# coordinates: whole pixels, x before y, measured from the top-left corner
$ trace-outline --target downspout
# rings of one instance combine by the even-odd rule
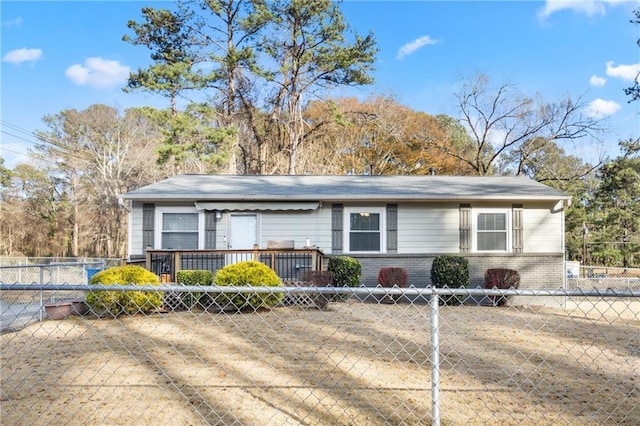
[[[566,270],[567,270],[566,247],[566,237],[565,230],[566,232],[565,213],[566,209],[571,205],[573,199],[570,199],[562,201],[561,215],[562,213],[561,228],[561,245],[563,253],[563,261],[562,280],[563,284],[562,288],[566,291],[568,290],[567,275]],[[562,307],[566,309],[567,305],[567,296],[564,296],[562,300],[563,300]]]
[[[133,205],[129,206],[126,201],[122,198],[118,198],[118,205],[127,211],[127,251],[126,249],[127,255],[127,260],[130,259],[132,243],[132,236],[133,230],[132,226],[133,220]]]

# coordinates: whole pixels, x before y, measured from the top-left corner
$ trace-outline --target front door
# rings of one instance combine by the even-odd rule
[[[242,250],[253,249],[255,243],[257,244],[257,214],[231,214],[230,219],[229,238],[228,249],[233,250]]]

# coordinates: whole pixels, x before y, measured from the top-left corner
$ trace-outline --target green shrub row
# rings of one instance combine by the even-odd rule
[[[188,286],[208,286],[213,283],[218,286],[279,286],[282,282],[275,272],[266,265],[255,261],[246,261],[226,266],[218,271],[214,277],[211,271],[201,270],[177,271],[176,278],[178,284]],[[164,299],[162,292],[126,291],[90,291],[85,300],[90,309],[99,315],[108,315],[117,316],[122,314],[149,313],[161,307]],[[164,300],[165,304],[169,303],[171,308],[182,307],[189,308],[197,304],[208,305],[214,303],[222,307],[233,307],[239,310],[247,308],[257,309],[276,305],[284,295],[280,293],[219,293],[211,295],[206,293],[180,292],[179,300],[169,294],[170,301]],[[132,265],[110,268],[94,275],[90,281],[90,285],[159,285],[160,281],[156,275],[142,267]]]
[[[211,271],[203,270],[178,271],[176,275],[178,284],[188,286],[208,286],[213,283],[217,286],[281,286],[281,280],[271,268],[261,262],[253,261],[245,261],[223,267],[214,276]],[[153,312],[163,304],[162,292],[142,291],[105,291],[89,291],[86,301],[91,310],[97,313],[113,315]],[[182,306],[189,308],[199,303],[203,306],[214,303],[222,307],[233,307],[239,310],[247,308],[255,309],[272,307],[279,303],[284,295],[280,293],[240,293],[236,292],[208,294],[204,293],[181,292],[180,299]],[[461,288],[468,287],[470,281],[468,259],[461,256],[443,255],[434,258],[431,269],[431,282],[437,288]],[[308,277],[321,287],[330,285],[353,287],[359,286],[362,269],[361,263],[356,259],[344,256],[336,256],[329,259],[328,270]],[[119,266],[98,272],[90,280],[91,285],[160,285],[157,275],[139,266]],[[493,268],[486,271],[485,276],[484,287],[501,289],[518,288],[521,279],[517,271],[500,268]],[[380,269],[378,283],[384,287],[407,287],[407,271],[402,268],[389,267]],[[451,295],[441,297],[443,304],[462,304],[464,296]],[[508,303],[509,297],[499,297],[493,301],[500,307]]]

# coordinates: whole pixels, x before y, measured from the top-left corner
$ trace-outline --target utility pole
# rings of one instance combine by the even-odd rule
[[[622,240],[623,244],[622,243],[623,249],[623,265],[624,269],[629,267],[629,262],[627,256],[627,244],[629,240],[628,231],[628,230],[625,226],[624,233]]]
[[[583,266],[587,264],[587,241],[588,229],[586,225],[586,222],[583,222],[582,230],[583,242],[583,254],[582,258],[583,262]]]

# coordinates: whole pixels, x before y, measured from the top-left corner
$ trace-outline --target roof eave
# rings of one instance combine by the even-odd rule
[[[162,195],[158,194],[141,194],[137,195],[129,193],[121,195],[120,198],[124,200],[143,201],[171,201],[176,202],[213,201],[241,201],[270,202],[286,200],[305,201],[318,201],[347,202],[351,201],[422,202],[432,202],[455,201],[459,202],[482,201],[551,201],[570,200],[573,198],[568,195],[546,195],[542,196],[524,195],[490,195],[468,196],[431,196],[423,197],[419,196],[401,197],[392,197],[376,195],[370,196],[360,196],[356,195],[346,196],[337,194],[320,197],[298,196],[289,196],[285,198],[257,196],[241,196],[237,197],[225,196],[212,196],[201,194],[166,194]]]

